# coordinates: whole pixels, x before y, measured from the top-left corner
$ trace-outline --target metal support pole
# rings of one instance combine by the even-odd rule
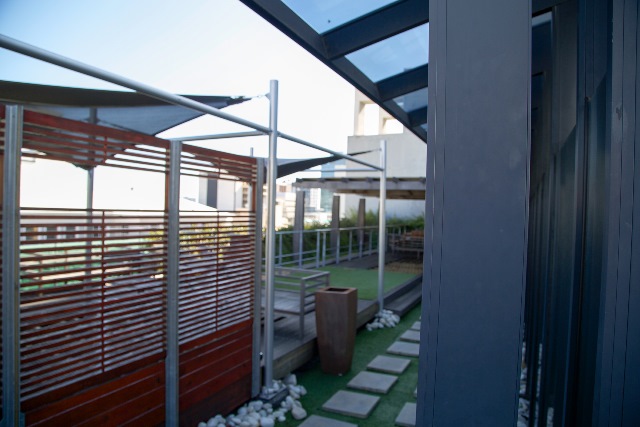
[[[275,271],[275,214],[276,192],[277,166],[277,139],[278,135],[277,126],[278,102],[278,80],[271,80],[269,98],[270,102],[269,143],[269,162],[267,184],[268,208],[266,238],[266,302],[265,325],[265,372],[264,383],[267,388],[272,387],[273,380],[274,326]]]
[[[5,141],[4,145],[3,214],[2,229],[3,236],[2,245],[2,314],[3,318],[2,327],[2,405],[3,415],[2,426],[7,427],[21,425],[20,400],[20,331],[19,257],[20,219],[19,191],[20,187],[20,170],[23,124],[23,106],[7,105],[6,110]]]
[[[178,329],[179,314],[178,307],[179,279],[179,201],[180,179],[180,166],[182,143],[172,139],[170,147],[169,184],[168,199],[168,223],[167,274],[167,345],[166,368],[165,372],[166,378],[166,426],[178,427],[179,423],[179,352]]]
[[[210,106],[179,95],[176,95],[98,68],[34,46],[4,35],[0,34],[0,47],[78,72],[87,75],[128,88],[151,97],[162,100],[175,105],[179,105],[199,112],[212,115],[262,132],[267,133],[269,129],[261,125],[234,116]]]
[[[379,222],[378,273],[378,300],[379,310],[382,311],[384,307],[384,280],[386,241],[386,157],[386,140],[382,140],[380,146],[380,165],[382,169],[380,173],[380,191]]]
[[[87,210],[93,210],[94,190],[94,174],[95,168],[90,168],[92,169],[87,170],[87,177],[86,206]]]
[[[252,384],[252,396],[256,396],[260,393],[261,381],[261,363],[260,359],[261,341],[261,308],[262,276],[262,223],[263,201],[264,169],[264,159],[256,159],[257,163],[257,168],[255,188],[255,204],[253,208],[255,215],[255,260],[254,283],[254,300],[253,323],[253,333]]]

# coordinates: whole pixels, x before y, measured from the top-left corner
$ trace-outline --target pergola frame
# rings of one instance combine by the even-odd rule
[[[229,114],[207,105],[118,75],[11,38],[0,34],[0,47],[71,70],[128,88],[140,93],[163,101],[227,120],[254,129],[248,132],[175,138],[171,140],[168,192],[169,241],[167,291],[167,313],[166,404],[165,425],[177,426],[179,421],[178,388],[178,295],[179,273],[178,269],[179,219],[179,191],[180,153],[184,141],[216,139],[245,136],[269,135],[269,163],[267,183],[268,222],[266,240],[266,282],[267,302],[265,320],[265,369],[264,384],[270,388],[273,381],[273,335],[275,243],[275,211],[277,164],[277,141],[279,137],[346,159],[380,172],[380,232],[378,300],[379,310],[383,310],[384,240],[385,221],[384,216],[386,194],[385,190],[386,142],[382,141],[380,166],[349,156],[277,131],[278,81],[271,81],[268,97],[270,101],[270,115],[269,128]],[[4,161],[3,224],[3,265],[2,298],[4,320],[2,325],[3,355],[3,389],[2,393],[3,425],[21,425],[19,371],[20,373],[19,310],[20,304],[18,271],[16,267],[19,257],[19,176],[21,141],[20,119],[23,107],[9,105],[7,109],[7,126]],[[260,387],[259,376],[255,371],[260,369],[259,350],[259,321],[254,320],[254,349],[252,384],[252,393],[256,395]],[[90,168],[88,178],[87,205],[92,206],[93,172]],[[261,257],[256,256],[256,291],[259,287]],[[256,209],[261,208],[260,191],[256,195]],[[256,220],[256,228],[261,229],[261,221]],[[259,171],[258,186],[263,179]],[[256,298],[254,303],[258,306],[260,299]],[[259,308],[254,307],[254,313],[259,313]]]

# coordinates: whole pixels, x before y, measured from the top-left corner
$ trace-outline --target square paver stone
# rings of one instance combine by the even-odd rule
[[[404,356],[419,357],[419,344],[415,343],[405,342],[401,341],[397,341],[387,348],[387,353],[400,355]]]
[[[420,342],[420,331],[410,330],[406,330],[400,337],[401,340],[413,342]]]
[[[365,394],[342,390],[340,390],[333,395],[328,401],[323,404],[322,409],[329,412],[333,412],[345,415],[364,419],[369,416],[379,401],[380,397]]]
[[[416,423],[416,410],[417,406],[416,403],[406,403],[402,409],[396,419],[395,422],[396,425],[404,427],[415,427]]]
[[[416,321],[418,322],[414,322],[410,329],[413,330],[420,331],[421,323],[422,322]]]
[[[299,427],[358,427],[356,424],[340,421],[325,417],[314,415],[312,415],[299,425]]]
[[[393,357],[382,355],[377,355],[367,366],[368,369],[383,372],[395,374],[400,374],[404,372],[410,364],[410,360],[408,359]]]
[[[399,378],[397,376],[372,372],[362,371],[350,380],[346,387],[367,391],[386,394],[389,390],[396,382]]]

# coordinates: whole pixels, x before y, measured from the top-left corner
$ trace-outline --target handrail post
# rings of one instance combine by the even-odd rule
[[[315,268],[318,268],[319,266],[320,246],[320,231],[317,231],[316,234],[316,249],[315,264]]]

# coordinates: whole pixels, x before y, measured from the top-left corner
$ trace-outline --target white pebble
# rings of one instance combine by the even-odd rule
[[[297,378],[295,374],[289,374],[286,378],[285,376],[284,383],[287,385],[293,385],[293,386],[297,385]]]
[[[263,427],[274,427],[275,425],[275,423],[273,419],[266,417],[264,417],[260,419],[260,426]]]
[[[292,409],[291,413],[294,419],[298,420],[303,419],[307,416],[307,413],[305,409],[300,406],[296,405],[294,405]]]

